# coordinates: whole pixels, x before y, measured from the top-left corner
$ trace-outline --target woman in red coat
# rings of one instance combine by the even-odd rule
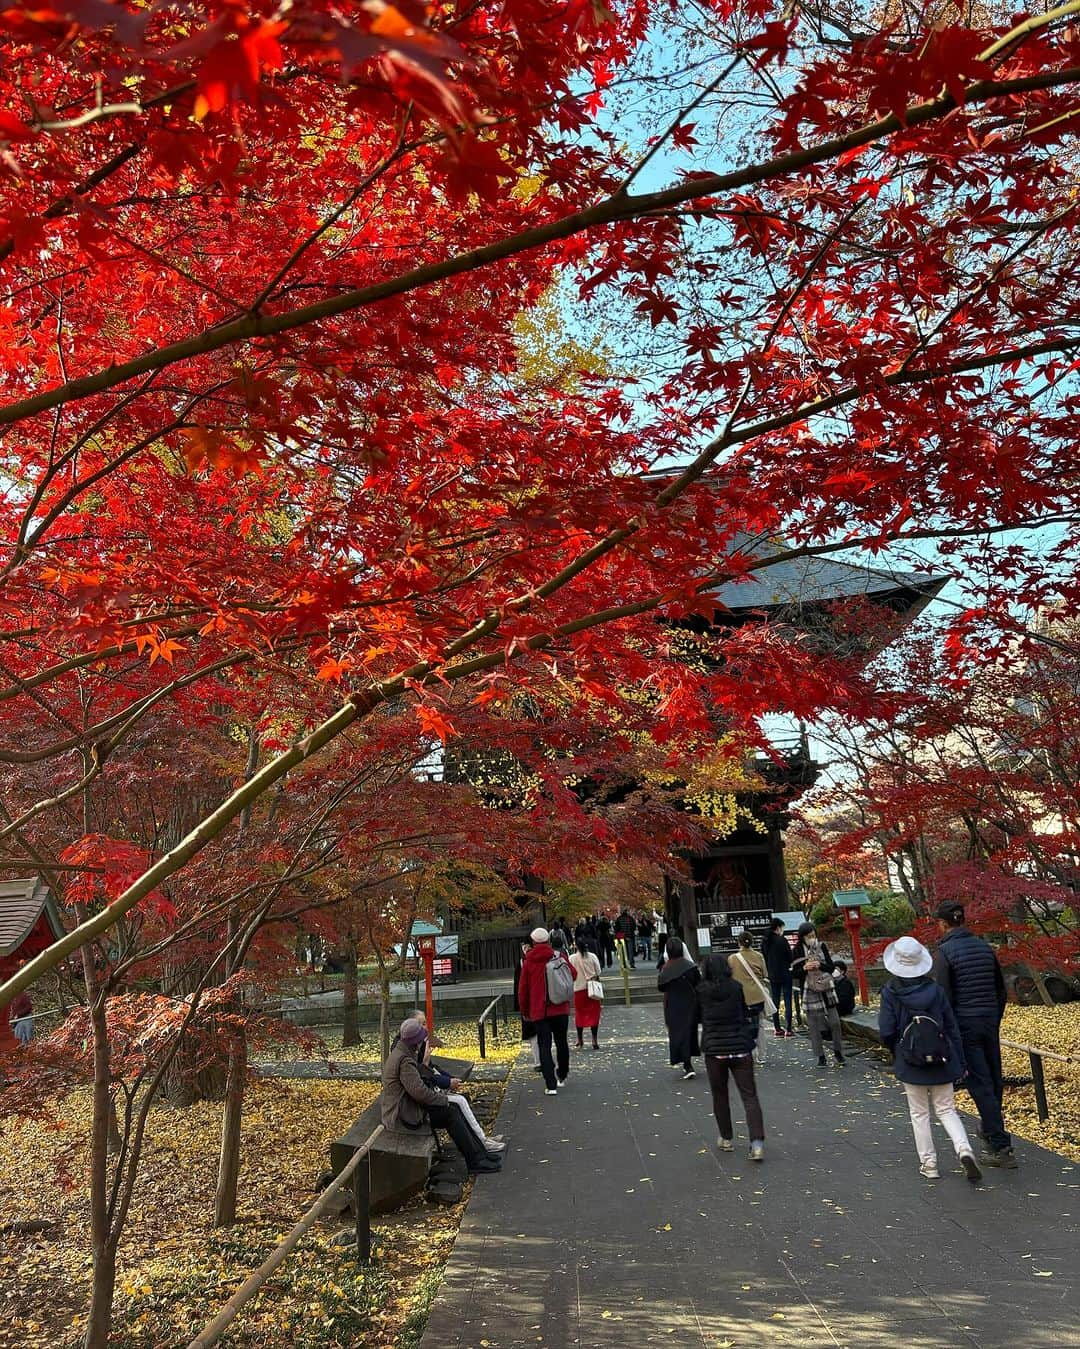
[[[590,949],[587,938],[581,936],[576,943],[576,951],[569,959],[575,973],[574,990],[574,1007],[578,1046],[583,1048],[583,1033],[586,1028],[591,1030],[593,1050],[598,1049],[598,1029],[603,1005],[601,1000],[589,996],[588,986],[591,980],[599,981],[601,972],[598,958]]]
[[[531,933],[532,947],[524,956],[518,987],[518,998],[521,1015],[536,1026],[541,1068],[548,1096],[557,1094],[557,1084],[566,1081],[570,1066],[568,1028],[574,973],[566,956],[561,935],[556,933],[553,939],[546,928],[537,928]],[[566,996],[557,1002],[552,1000],[550,982],[564,983]],[[565,976],[558,973],[558,966],[565,966]],[[555,1057],[553,1062],[552,1047],[554,1041]],[[549,974],[549,964],[555,967]]]

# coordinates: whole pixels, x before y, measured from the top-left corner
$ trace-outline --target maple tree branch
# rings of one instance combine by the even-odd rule
[[[269,761],[109,904],[33,958],[0,987],[0,1007],[7,1005],[16,995],[68,955],[107,930],[218,835],[259,796],[377,706],[433,679],[446,685],[509,662],[513,656],[500,648],[459,662],[452,658],[498,628],[505,613],[525,611],[535,599],[553,594],[641,526],[635,525],[614,530],[539,588],[485,617],[447,647],[443,660],[424,661],[354,693],[349,700],[292,747]],[[729,433],[713,442],[657,496],[656,505],[662,510],[703,473],[725,447],[792,424],[855,400],[866,392],[861,384]],[[519,652],[541,652],[563,638],[612,622],[653,612],[678,598],[667,590],[628,604],[614,605],[520,640],[516,645]],[[1038,354],[1067,345],[1080,346],[1080,336],[1066,341],[1059,339],[956,363],[944,372],[912,370],[885,375],[884,384],[927,382],[963,369],[981,369],[1019,359],[1019,353]],[[791,558],[854,547],[851,541],[794,550],[761,559],[731,576],[776,565]],[[722,572],[698,582],[698,591],[718,583]]]
[[[57,795],[37,802],[17,818],[0,828],[0,844],[12,834],[18,833],[25,824],[43,812],[60,805],[83,790],[102,773],[111,755],[151,710],[166,697],[228,667],[253,659],[253,655],[245,654],[230,656],[175,680],[137,702],[107,723],[83,730],[75,743],[67,746],[71,749],[120,720],[121,724],[108,739],[95,744],[90,749],[91,768],[79,780]],[[11,761],[7,752],[0,754],[0,759]]]
[[[220,324],[193,336],[53,387],[0,408],[0,425],[13,425],[40,412],[105,391],[145,373],[236,344],[281,334],[461,275],[604,225],[643,217],[670,206],[783,177],[869,145],[889,135],[931,122],[957,109],[958,103],[947,93],[907,108],[902,119],[893,113],[838,137],[746,167],[645,194],[612,197],[575,213],[438,262],[427,264],[389,279],[276,314],[254,314]],[[1080,82],[1080,66],[999,81],[981,79],[964,90],[964,107],[1027,92],[1048,90]]]

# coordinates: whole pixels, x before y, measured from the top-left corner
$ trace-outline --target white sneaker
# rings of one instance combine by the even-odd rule
[[[547,1088],[544,1093],[548,1096],[556,1096],[558,1093],[556,1088]]]
[[[695,1078],[696,1074],[695,1070],[691,1069],[684,1072],[683,1077],[683,1081]]]
[[[749,1160],[756,1162],[761,1162],[764,1157],[764,1140],[752,1140],[749,1153]]]
[[[734,1143],[733,1139],[724,1138],[723,1136],[719,1136],[718,1141],[718,1147],[721,1152],[734,1152]]]
[[[940,1174],[937,1165],[935,1163],[920,1165],[920,1174],[927,1179],[940,1179]]]

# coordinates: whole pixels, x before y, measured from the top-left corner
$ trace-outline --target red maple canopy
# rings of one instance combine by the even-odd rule
[[[1074,356],[1080,342],[1073,137],[1080,50],[1072,3],[1020,22],[983,11],[968,23],[940,5],[884,19],[875,11],[817,17],[724,0],[708,7],[708,76],[678,64],[693,31],[641,46],[670,11],[647,3],[360,4],[142,6],[75,0],[52,9],[14,3],[0,14],[3,304],[2,698],[12,710],[0,756],[11,767],[41,766],[42,796],[18,792],[3,840],[13,861],[39,831],[56,867],[102,867],[113,880],[83,902],[81,927],[3,987],[2,1000],[152,895],[271,787],[377,708],[411,709],[430,742],[459,734],[465,712],[521,690],[572,684],[579,713],[646,687],[649,726],[663,737],[705,735],[713,708],[750,733],[771,706],[807,714],[873,697],[856,663],[824,662],[767,623],[706,662],[688,662],[654,621],[717,608],[706,592],[786,556],[748,557],[739,540],[782,528],[794,554],[946,537],[983,559],[987,609],[1006,608],[1045,586],[1045,563],[985,542],[997,528],[1057,520],[1059,558],[1071,547],[1077,477],[1066,470],[1075,409]],[[102,774],[122,787],[129,739],[164,716],[195,727],[211,699],[258,715],[258,752],[183,829],[111,864],[92,841],[115,832],[68,815]],[[635,352],[632,376],[618,347],[588,362],[558,333],[540,353],[523,344],[521,322],[557,286],[556,316],[580,301],[575,328],[606,320]]]

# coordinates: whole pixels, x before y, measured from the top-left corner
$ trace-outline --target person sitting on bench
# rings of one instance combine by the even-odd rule
[[[426,1027],[412,1017],[401,1024],[398,1042],[382,1068],[381,1121],[389,1132],[422,1129],[429,1121],[432,1126],[446,1130],[464,1158],[470,1174],[493,1172],[501,1170],[501,1160],[489,1153],[469,1126],[459,1106],[449,1100],[445,1092],[425,1083],[420,1068],[427,1036]]]
[[[441,1047],[442,1043],[428,1029],[425,1011],[417,1010],[410,1013],[410,1018],[419,1022],[428,1032],[419,1063],[421,1076],[427,1085],[446,1092],[449,1103],[460,1108],[467,1123],[488,1153],[499,1154],[506,1150],[506,1142],[499,1136],[490,1136],[486,1134],[476,1117],[467,1098],[462,1092],[464,1084],[461,1079],[452,1077],[431,1062],[432,1049]]]

